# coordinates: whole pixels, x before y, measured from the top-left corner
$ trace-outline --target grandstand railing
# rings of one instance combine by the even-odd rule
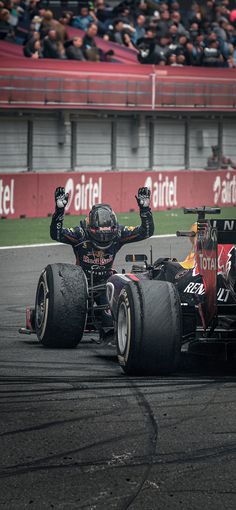
[[[139,75],[113,74],[109,76],[103,73],[75,73],[60,73],[50,76],[50,72],[34,74],[28,68],[13,74],[6,69],[0,77],[0,107],[52,108],[56,107],[71,108],[105,108],[122,110],[127,109],[133,110],[188,109],[234,110],[236,106],[236,84],[235,75],[229,75],[223,79],[216,76],[210,80],[208,76],[190,76],[187,69],[184,74],[171,75],[155,71]]]

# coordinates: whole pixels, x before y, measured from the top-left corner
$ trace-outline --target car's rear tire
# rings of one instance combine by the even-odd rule
[[[40,277],[36,292],[35,315],[35,328],[38,339],[44,346],[62,348],[75,348],[80,341],[83,335],[87,314],[87,303],[88,297],[87,280],[82,268],[71,264],[59,263],[46,266]]]
[[[179,296],[175,286],[168,282],[143,280],[136,282],[129,282],[122,290],[119,297],[117,312],[116,329],[118,360],[125,373],[132,375],[153,375],[166,374],[175,371],[178,365],[181,347],[181,308]]]

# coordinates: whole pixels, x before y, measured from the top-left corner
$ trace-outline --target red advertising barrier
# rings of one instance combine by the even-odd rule
[[[10,218],[29,217],[44,217],[54,212],[54,191],[57,186],[64,186],[70,195],[70,200],[66,211],[71,214],[86,214],[93,204],[104,202],[109,203],[116,212],[127,212],[136,208],[135,194],[140,186],[148,186],[152,192],[152,210],[163,210],[184,207],[192,207],[204,205],[213,206],[236,206],[236,171],[203,171],[184,171],[118,172],[51,173],[43,174],[28,173],[20,174],[0,174],[0,217]]]

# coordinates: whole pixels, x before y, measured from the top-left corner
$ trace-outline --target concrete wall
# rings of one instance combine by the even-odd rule
[[[85,112],[76,113],[40,112],[36,111],[32,115],[15,113],[8,114],[0,113],[0,173],[27,171],[51,172],[62,171],[77,171],[84,172],[88,171],[125,170],[165,170],[204,169],[207,164],[207,159],[211,154],[211,146],[219,143],[224,154],[236,161],[236,114],[232,116],[212,116],[208,114],[196,117],[192,114],[181,115],[177,116],[156,114],[152,117],[149,113],[125,115],[121,113],[93,113],[89,115]]]
[[[189,127],[189,144],[190,164],[190,168],[194,168],[199,169],[206,167],[207,163],[207,159],[211,154],[211,145],[218,145],[218,138],[219,128],[218,123],[212,120],[207,120],[200,119],[198,120],[193,120]],[[236,130],[236,122],[234,128]],[[231,128],[233,131],[233,124]]]
[[[26,119],[9,119],[4,117],[0,119],[0,166],[1,170],[8,172],[13,170],[20,171],[27,169],[27,151],[28,139],[27,135],[28,131],[28,123]]]
[[[75,134],[75,160],[74,165],[76,170],[82,171],[107,170],[111,170],[111,150],[112,128],[112,122],[110,119],[86,118],[77,120],[74,124]]]
[[[71,133],[71,126],[70,122],[63,124],[56,117],[40,118],[36,117],[33,121],[32,126],[32,166],[34,171],[52,171],[56,169],[61,170],[70,170]]]
[[[117,122],[116,145],[116,167],[122,170],[127,169],[133,170],[140,169],[144,170],[149,168],[149,123],[145,117],[133,117],[127,118],[118,118]]]
[[[153,165],[154,169],[185,169],[185,122],[182,118],[178,120],[174,119],[160,119],[154,121]]]

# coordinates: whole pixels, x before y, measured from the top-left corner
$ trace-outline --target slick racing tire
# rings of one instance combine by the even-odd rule
[[[158,375],[170,373],[176,370],[179,359],[181,347],[181,309],[179,296],[175,287],[170,282],[154,281],[146,281],[142,280],[137,282],[129,282],[122,290],[119,297],[117,312],[116,329],[117,349],[119,362],[126,374],[138,376],[141,375]]]
[[[88,294],[86,277],[81,267],[70,264],[60,263],[56,263],[46,267],[40,276],[36,292],[35,315],[35,328],[38,339],[44,346],[58,348],[75,348],[80,341],[83,335],[87,314],[87,304]]]

